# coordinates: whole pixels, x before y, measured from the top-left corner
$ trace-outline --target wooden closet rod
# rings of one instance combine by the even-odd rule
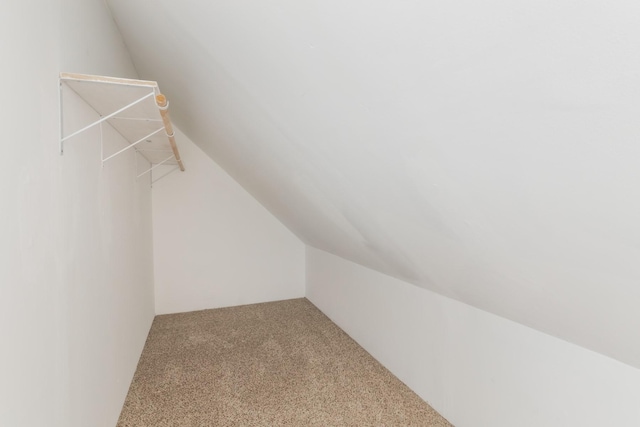
[[[166,133],[168,138],[173,152],[181,171],[185,171],[175,140],[174,135],[174,131],[169,116],[168,107],[168,103],[167,99],[164,95],[160,94],[156,96],[156,102],[160,110],[161,116],[165,127]]]

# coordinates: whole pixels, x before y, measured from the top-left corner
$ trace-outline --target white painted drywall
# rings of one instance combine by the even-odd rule
[[[108,0],[142,76],[160,79],[174,106],[174,119],[181,129],[289,228],[305,242],[377,270],[640,367],[640,222],[640,127],[639,2],[465,0],[461,1],[383,0],[327,1],[234,1]]]
[[[57,129],[57,86],[59,9],[56,2],[43,0],[38,2],[3,2],[0,6],[0,51],[2,55],[0,78],[4,86],[0,100],[3,139],[2,148],[4,161],[0,171],[0,337],[0,425],[34,427],[49,425],[62,427],[67,391],[61,381],[66,378],[61,368],[67,342],[59,339],[63,326],[63,315],[60,311],[62,299],[55,238],[55,195],[52,180],[57,174],[54,160]]]
[[[151,187],[149,179],[136,180],[136,162],[133,152],[127,152],[111,160],[102,167],[100,159],[100,131],[96,129],[68,142],[59,169],[62,186],[59,196],[62,216],[59,226],[62,244],[59,248],[62,264],[61,275],[68,298],[69,375],[70,383],[70,425],[80,427],[90,425],[112,427],[116,422],[154,316],[153,277],[153,252],[151,214]],[[65,96],[65,123],[66,129],[78,129],[83,125],[100,117],[70,91]],[[113,153],[124,147],[126,143],[116,131],[109,127],[104,127],[105,153]]]
[[[99,0],[40,0],[28,2],[3,2],[0,6],[0,49],[2,56],[0,79],[3,83],[1,107],[4,163],[0,170],[0,391],[0,425],[26,427],[114,427],[154,314],[150,182],[135,181],[132,152],[101,168],[99,134],[95,129],[69,142],[64,157],[58,151],[59,127],[58,72],[66,71],[135,77],[135,71],[105,4]],[[66,99],[65,122],[67,129],[95,118],[95,113],[70,93]],[[119,136],[105,127],[105,143],[108,149],[123,146]]]
[[[154,315],[153,294],[153,252],[151,214],[151,188],[149,179],[136,180],[136,164],[133,152],[127,152],[101,166],[100,158],[99,131],[95,129],[67,143],[64,156],[55,158],[60,176],[59,207],[61,214],[58,233],[61,239],[61,277],[68,296],[69,405],[70,427],[96,426],[112,427],[116,423]],[[137,75],[121,37],[103,1],[62,0],[61,9],[61,71],[135,78]],[[97,118],[97,114],[70,95],[65,100],[65,129],[75,129]],[[112,153],[126,145],[120,135],[107,126],[105,130],[105,153]]]
[[[303,297],[305,290],[305,245],[183,134],[178,131],[177,138],[186,168],[185,172],[176,171],[156,182],[153,188],[153,212],[156,310],[158,314],[196,310]]]
[[[632,427],[640,424],[640,370],[599,354],[459,302],[350,262],[325,252],[309,247],[307,251],[307,298],[326,314],[377,359],[457,427],[536,427],[599,426],[610,425]]]

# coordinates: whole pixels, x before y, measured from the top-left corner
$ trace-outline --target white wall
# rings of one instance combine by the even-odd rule
[[[132,153],[123,156],[102,169],[100,163],[99,135],[95,129],[69,142],[64,156],[59,155],[58,73],[68,71],[134,77],[135,71],[117,31],[102,0],[46,0],[27,2],[4,2],[0,7],[0,50],[4,54],[0,77],[4,84],[2,100],[4,166],[0,172],[0,426],[41,427],[112,427],[116,421],[153,316],[153,282],[150,187],[148,182],[135,182]],[[95,118],[95,113],[70,93],[66,99],[65,124],[68,129]],[[105,127],[106,147],[123,146],[119,136]]]
[[[304,277],[305,245],[183,134],[178,131],[177,140],[186,168],[185,172],[177,171],[156,182],[153,188],[153,211],[156,312],[162,314],[302,297],[305,291]]]
[[[0,50],[2,54],[0,77],[4,87],[0,103],[3,133],[3,164],[0,168],[0,337],[0,425],[32,427],[49,425],[62,426],[63,408],[67,403],[64,388],[59,388],[60,380],[64,378],[61,365],[67,342],[58,339],[64,327],[60,304],[64,297],[59,290],[62,284],[58,271],[59,264],[55,239],[55,191],[51,180],[55,178],[55,152],[57,121],[57,72],[59,49],[57,37],[59,12],[56,2],[42,1],[36,2],[3,2],[0,6]]]
[[[307,298],[318,307],[385,366],[458,427],[500,427],[527,426],[536,427],[599,426],[610,425],[631,427],[640,425],[640,370],[617,361],[494,315],[379,273],[309,246],[307,250]]]
[[[75,138],[66,144],[64,157],[56,157],[61,180],[59,191],[60,228],[62,263],[61,276],[68,296],[69,382],[70,426],[115,426],[154,315],[153,296],[153,254],[151,212],[151,189],[149,179],[136,180],[136,165],[133,151],[110,160],[102,169],[100,159],[99,131],[95,129],[80,137]],[[62,7],[60,71],[76,72],[136,78],[137,75],[121,37],[103,1],[62,0]],[[65,130],[75,129],[97,118],[96,114],[71,94],[65,93]],[[125,143],[117,132],[105,126],[105,153],[114,152]]]
[[[136,180],[136,164],[133,152],[122,154],[101,167],[100,136],[99,129],[92,129],[84,136],[69,140],[59,167],[62,187],[59,195],[61,208],[60,228],[63,289],[68,295],[68,336],[71,426],[113,426],[116,422],[154,315],[153,294],[153,258],[151,212],[151,188],[149,179]],[[69,90],[65,95],[65,129],[77,129],[99,117]],[[109,127],[104,127],[105,153],[114,153],[126,143],[116,131]]]
[[[600,1],[423,0],[279,1],[240,1],[108,0],[141,73],[159,78],[175,107],[175,123],[305,243],[607,355],[640,368],[640,309],[640,222],[638,125],[640,113],[639,1]]]

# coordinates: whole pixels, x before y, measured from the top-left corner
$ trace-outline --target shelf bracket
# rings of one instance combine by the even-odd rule
[[[133,148],[136,165],[135,174],[137,179],[149,172],[151,182],[154,178],[153,172],[158,166],[176,164],[180,170],[184,171],[184,166],[177,148],[173,129],[168,112],[168,100],[161,94],[157,82],[113,77],[66,73],[60,73],[59,82],[59,152],[63,156],[66,142],[92,128],[100,128],[100,157],[103,167],[108,161]],[[96,115],[90,118],[92,122],[86,125],[87,119],[74,121],[72,127],[78,130],[66,129],[70,123],[64,109],[72,106],[71,91],[95,111]],[[105,123],[109,125],[127,142],[126,146],[110,146],[104,138],[103,130]],[[140,167],[148,169],[139,174],[139,154],[149,163]],[[168,142],[158,134],[163,131],[167,134]],[[161,169],[161,175],[158,179],[171,173]],[[148,134],[141,138],[140,134]],[[108,147],[110,152],[104,153]],[[165,159],[158,163],[157,159]],[[142,144],[146,140],[149,144]]]
[[[154,91],[142,97],[112,113],[106,116],[101,117],[100,119],[80,129],[65,137],[61,138],[60,145],[60,151],[62,155],[64,151],[64,147],[63,143],[73,137],[93,127],[102,123],[107,120],[147,99],[155,95]],[[62,93],[61,95],[61,103],[62,101]],[[61,119],[62,122],[62,116]]]
[[[139,178],[144,175],[150,172],[156,168],[171,160],[175,158],[176,157],[172,154],[171,156],[160,162],[154,165],[148,169],[144,172],[138,175],[137,178]]]
[[[156,130],[135,142],[129,145],[115,153],[111,155],[106,158],[103,158],[102,160],[103,166],[106,161],[107,161],[128,150],[135,147],[138,144],[144,141],[163,130],[164,130],[164,127],[163,127]]]

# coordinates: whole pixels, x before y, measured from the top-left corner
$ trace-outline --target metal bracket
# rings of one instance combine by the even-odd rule
[[[102,117],[96,121],[78,130],[67,136],[62,137],[62,106],[63,102],[62,89],[62,84],[60,87],[61,94],[60,92],[61,113],[60,115],[61,125],[60,127],[61,129],[60,150],[61,156],[64,152],[64,142],[77,135],[93,127],[102,123],[107,120],[149,98],[154,96],[154,92],[150,92],[150,93],[144,96],[108,115]]]
[[[175,158],[180,170],[184,170],[175,142],[172,128],[168,113],[168,102],[159,90],[157,82],[80,74],[60,73],[59,86],[59,152],[63,156],[66,142],[84,132],[95,127],[99,127],[100,135],[100,155],[102,166],[108,161],[132,148],[134,149],[136,166],[136,180],[148,173],[153,184],[153,170]],[[69,96],[68,90],[73,91],[91,107],[95,110],[99,117],[91,123],[65,135],[64,118],[65,98]],[[115,130],[121,134],[128,144],[123,148],[114,148],[117,152],[105,154],[104,123],[112,124]],[[161,149],[164,145],[159,142],[159,138],[149,139],[164,130],[169,138],[170,150]],[[128,90],[105,91],[92,85],[95,84],[136,88],[129,94]],[[172,155],[157,164],[150,161],[165,157],[155,155],[148,157],[143,151],[163,151]],[[145,104],[138,115],[130,111],[126,114],[122,113],[149,99],[153,99],[154,108]],[[130,142],[139,137],[140,133],[134,131],[142,127],[145,133],[156,127],[152,122],[158,122],[159,128],[134,142]],[[150,167],[139,174],[139,154],[145,159]],[[123,104],[127,104],[105,116],[101,114]],[[148,146],[138,145],[145,141],[154,143]],[[159,107],[159,119],[152,111]],[[161,174],[160,179],[173,171]],[[137,126],[135,122],[140,122],[142,126]],[[138,98],[131,103],[132,97]],[[130,121],[130,125],[126,125],[126,121]],[[142,167],[148,167],[146,163]]]
[[[103,158],[102,161],[103,164],[107,161],[120,154],[130,149],[135,147],[138,144],[146,140],[147,139],[163,130],[164,130],[164,125],[163,127],[154,131],[146,136],[131,144],[106,158]]]
[[[175,157],[172,153],[172,155],[161,162],[154,165],[150,168],[148,169],[144,172],[138,175],[137,178],[139,178],[144,175],[150,172],[156,168],[162,165],[168,161],[175,158]]]

